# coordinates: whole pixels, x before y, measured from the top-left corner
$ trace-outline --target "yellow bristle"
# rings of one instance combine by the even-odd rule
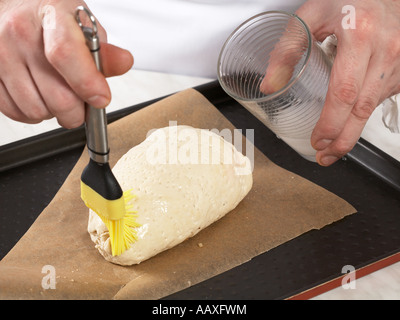
[[[125,213],[123,218],[119,220],[110,220],[100,215],[99,216],[105,224],[109,231],[111,250],[113,256],[119,255],[130,248],[131,244],[137,241],[137,233],[135,229],[141,226],[136,221],[137,216],[136,212],[132,210],[132,204],[129,203],[134,199],[134,197],[129,189],[123,193],[125,204]]]

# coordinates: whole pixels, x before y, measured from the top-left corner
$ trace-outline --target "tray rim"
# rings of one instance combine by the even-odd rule
[[[59,128],[37,135],[7,144],[0,147],[0,173],[23,165],[78,148],[82,148],[86,145],[85,127],[83,125],[74,129],[69,129]],[[349,160],[354,162],[400,192],[400,162],[364,139],[360,138],[353,150],[346,155],[342,160]],[[192,88],[206,96],[217,108],[220,103],[234,100],[225,93],[217,80],[209,82]],[[108,125],[109,124],[130,114],[174,94],[175,93],[153,99],[145,102],[124,108],[107,114]]]

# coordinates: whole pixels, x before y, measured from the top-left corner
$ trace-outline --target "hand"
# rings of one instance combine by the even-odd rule
[[[317,161],[322,165],[327,166],[332,164],[352,149],[358,140],[368,119],[376,107],[385,99],[400,92],[400,42],[400,1],[382,0],[366,0],[362,1],[344,0],[308,0],[296,13],[305,21],[314,37],[320,41],[324,40],[328,35],[335,34],[338,40],[337,53],[332,70],[329,87],[324,108],[319,121],[314,130],[311,141],[313,146],[317,151]],[[347,14],[342,13],[342,8],[346,5],[352,5],[355,9],[355,23],[354,28],[347,29],[343,28],[342,21]]]
[[[4,1],[0,0],[0,38],[2,42],[0,49],[0,111],[14,120],[29,123],[37,123],[49,118],[56,117],[60,125],[67,128],[79,127],[84,121],[84,101],[95,107],[103,108],[110,102],[111,94],[105,76],[113,76],[122,74],[128,71],[133,63],[133,57],[129,52],[107,43],[105,30],[99,25],[99,35],[101,42],[101,54],[103,63],[104,75],[98,72],[88,49],[82,32],[75,19],[75,10],[78,5],[86,5],[83,1],[71,0],[51,0],[47,1],[37,0],[10,0]],[[55,15],[55,21],[49,24],[52,28],[42,24],[42,18],[51,19],[46,14],[45,6],[51,6],[49,13]]]

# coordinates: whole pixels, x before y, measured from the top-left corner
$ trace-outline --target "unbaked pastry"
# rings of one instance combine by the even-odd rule
[[[131,204],[138,215],[137,220],[140,226],[136,228],[137,239],[128,250],[117,256],[112,256],[107,228],[98,216],[90,210],[89,215],[88,231],[99,252],[110,262],[122,265],[131,265],[139,263],[190,238],[235,208],[252,188],[252,171],[250,159],[238,152],[234,145],[212,131],[184,126],[170,126],[165,128],[155,130],[144,141],[127,152],[116,164],[113,171],[123,190],[132,190],[135,196]]]

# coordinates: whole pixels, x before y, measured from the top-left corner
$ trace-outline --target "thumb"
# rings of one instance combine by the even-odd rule
[[[120,75],[124,74],[132,68],[134,61],[132,54],[127,50],[121,48],[107,43],[102,43],[101,46],[101,51],[100,49],[102,59],[103,69],[104,76],[109,77]]]
[[[276,42],[272,50],[269,55],[269,59],[264,78],[260,85],[260,90],[265,94],[271,94],[281,89],[288,84],[292,77],[296,66],[303,57],[304,59],[308,48],[310,40],[307,32],[305,32],[303,24],[296,16],[291,16],[280,37],[276,39]]]

